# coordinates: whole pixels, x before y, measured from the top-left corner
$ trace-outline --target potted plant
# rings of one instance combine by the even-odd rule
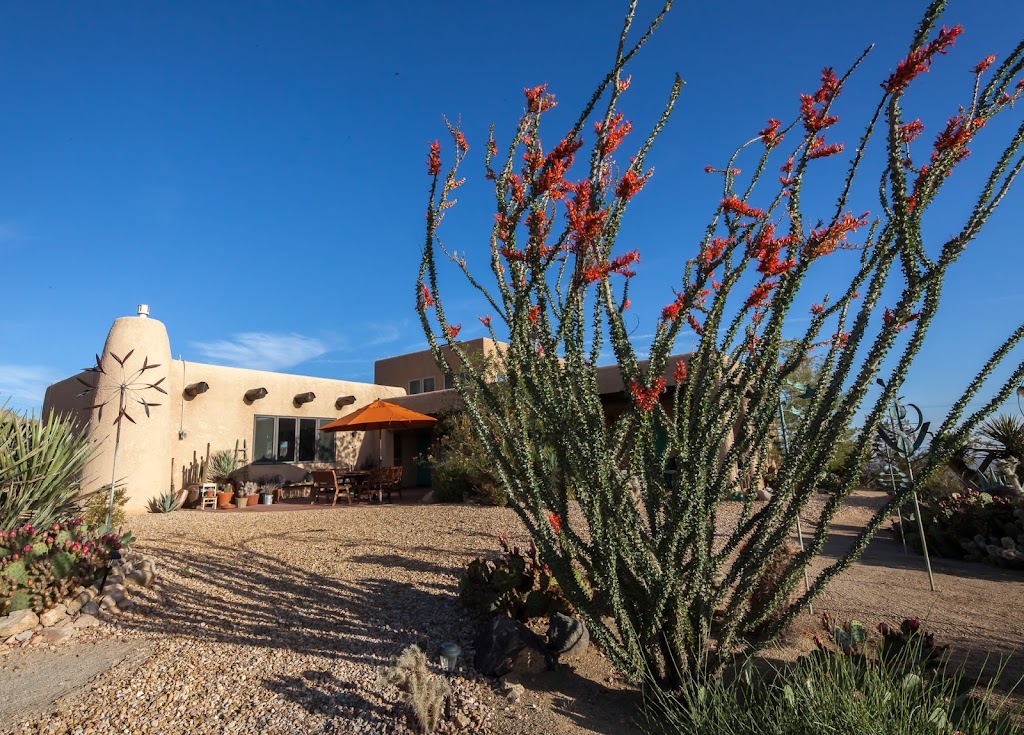
[[[272,479],[264,478],[260,485],[259,494],[259,502],[262,504],[271,504],[275,501],[276,493],[278,487],[276,482]]]
[[[210,457],[206,465],[204,475],[204,481],[214,482],[218,485],[217,500],[217,508],[222,509],[231,508],[231,502],[234,489],[231,475],[239,466],[234,452],[228,449],[215,452]]]
[[[247,482],[239,484],[234,491],[235,499],[235,503],[238,508],[246,507],[249,503],[249,498],[254,497],[255,495],[255,483]]]
[[[235,491],[229,481],[228,483],[218,485],[217,498],[217,505],[218,509],[228,509],[232,507],[232,499]]]

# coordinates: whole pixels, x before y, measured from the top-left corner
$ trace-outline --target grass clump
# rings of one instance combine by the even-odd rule
[[[899,630],[880,625],[883,640],[876,650],[868,654],[855,633],[864,627],[855,621],[836,630],[835,649],[817,638],[818,650],[789,664],[758,671],[749,660],[728,677],[688,677],[681,688],[669,695],[653,686],[645,703],[645,731],[650,735],[680,735],[694,733],[705,735],[817,735],[837,732],[846,735],[876,735],[883,732],[904,735],[947,735],[958,732],[973,735],[1009,735],[1017,733],[1022,711],[1007,707],[1009,696],[995,693],[999,673],[984,686],[980,679],[969,677],[963,665],[953,665],[915,621],[906,621]]]

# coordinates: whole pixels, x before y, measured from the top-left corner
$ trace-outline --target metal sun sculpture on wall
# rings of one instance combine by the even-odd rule
[[[914,482],[912,459],[923,444],[928,434],[930,422],[924,421],[923,414],[915,404],[902,402],[902,397],[893,397],[888,409],[888,426],[878,426],[878,435],[887,447],[886,455],[890,462],[890,468],[894,467],[889,454],[889,448],[905,461],[907,471],[905,483],[910,484]],[[930,561],[917,492],[910,493],[914,507],[914,511],[931,590],[936,591]],[[889,480],[896,486],[894,474],[890,469]],[[886,383],[879,378],[875,381],[885,389]]]
[[[117,460],[123,420],[126,419],[133,424],[137,423],[129,412],[129,408],[134,408],[133,403],[142,406],[148,418],[151,408],[162,405],[147,400],[144,394],[151,389],[167,396],[167,391],[159,385],[166,379],[162,377],[154,382],[147,382],[144,378],[147,371],[160,367],[160,364],[149,364],[148,357],[144,357],[142,366],[134,371],[126,368],[126,364],[135,351],[131,349],[123,358],[111,352],[107,354],[118,364],[119,376],[114,376],[104,368],[100,355],[96,355],[96,365],[84,371],[114,378],[114,384],[100,389],[101,380],[98,376],[95,386],[80,377],[75,378],[87,388],[79,396],[96,394],[96,401],[85,409],[98,411],[97,420],[102,421],[104,407],[117,401],[118,409],[117,415],[112,423],[116,425],[115,444],[112,463],[112,475],[108,505],[107,532],[111,531],[116,482]]]

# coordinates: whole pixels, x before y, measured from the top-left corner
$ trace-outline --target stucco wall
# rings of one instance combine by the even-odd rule
[[[435,390],[444,390],[444,375],[436,363],[431,351],[427,350],[378,360],[374,365],[374,380],[377,385],[396,386],[408,391],[409,381],[426,377],[433,377],[435,381]],[[489,338],[479,338],[461,343],[464,350],[471,355],[481,354],[488,359],[495,358],[499,353],[499,344]],[[449,365],[458,365],[458,359],[448,347],[442,347],[442,353]]]

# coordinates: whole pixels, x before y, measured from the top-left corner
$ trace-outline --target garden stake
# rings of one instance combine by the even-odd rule
[[[784,399],[780,392],[778,403],[778,413],[780,424],[780,433],[783,455],[785,456],[789,454],[789,450],[787,428],[784,412]],[[802,524],[799,512],[796,517],[796,524],[797,534],[801,552],[804,552],[805,548],[802,531]],[[809,578],[807,570],[805,565],[803,572],[806,593],[810,590]],[[808,604],[808,611],[812,616],[814,613],[812,604]]]
[[[894,436],[890,437],[880,424],[878,431],[884,442],[904,458],[907,466],[908,480],[911,486],[915,483],[912,462],[913,455],[919,449],[928,433],[929,422],[923,422],[923,414],[915,404],[906,404],[918,414],[913,428],[903,424],[907,414],[906,407],[901,403],[899,397],[894,397],[888,409],[890,424]],[[916,489],[911,492],[916,520],[931,591],[936,591],[919,503]],[[879,379],[875,381],[884,387],[885,382]]]
[[[161,378],[152,384],[139,380],[146,371],[160,367],[160,364],[148,364],[148,358],[144,358],[143,366],[130,375],[126,373],[125,364],[135,351],[131,350],[122,358],[110,351],[110,357],[120,366],[120,380],[118,384],[104,400],[97,400],[93,405],[87,406],[86,410],[98,409],[98,419],[102,420],[103,408],[117,396],[120,410],[113,422],[116,426],[115,443],[112,461],[112,475],[106,529],[108,533],[112,533],[112,518],[117,477],[116,472],[122,422],[126,417],[131,423],[136,423],[127,410],[128,398],[131,398],[143,407],[147,417],[150,416],[150,408],[161,405],[157,403],[151,403],[139,395],[146,390],[152,389],[166,395],[166,390],[159,386],[165,378]],[[98,391],[100,383],[98,378],[96,385],[91,385],[79,376],[78,381],[88,388],[78,395],[84,395]],[[100,358],[97,354],[95,367],[86,368],[85,372],[92,372],[107,375]]]

